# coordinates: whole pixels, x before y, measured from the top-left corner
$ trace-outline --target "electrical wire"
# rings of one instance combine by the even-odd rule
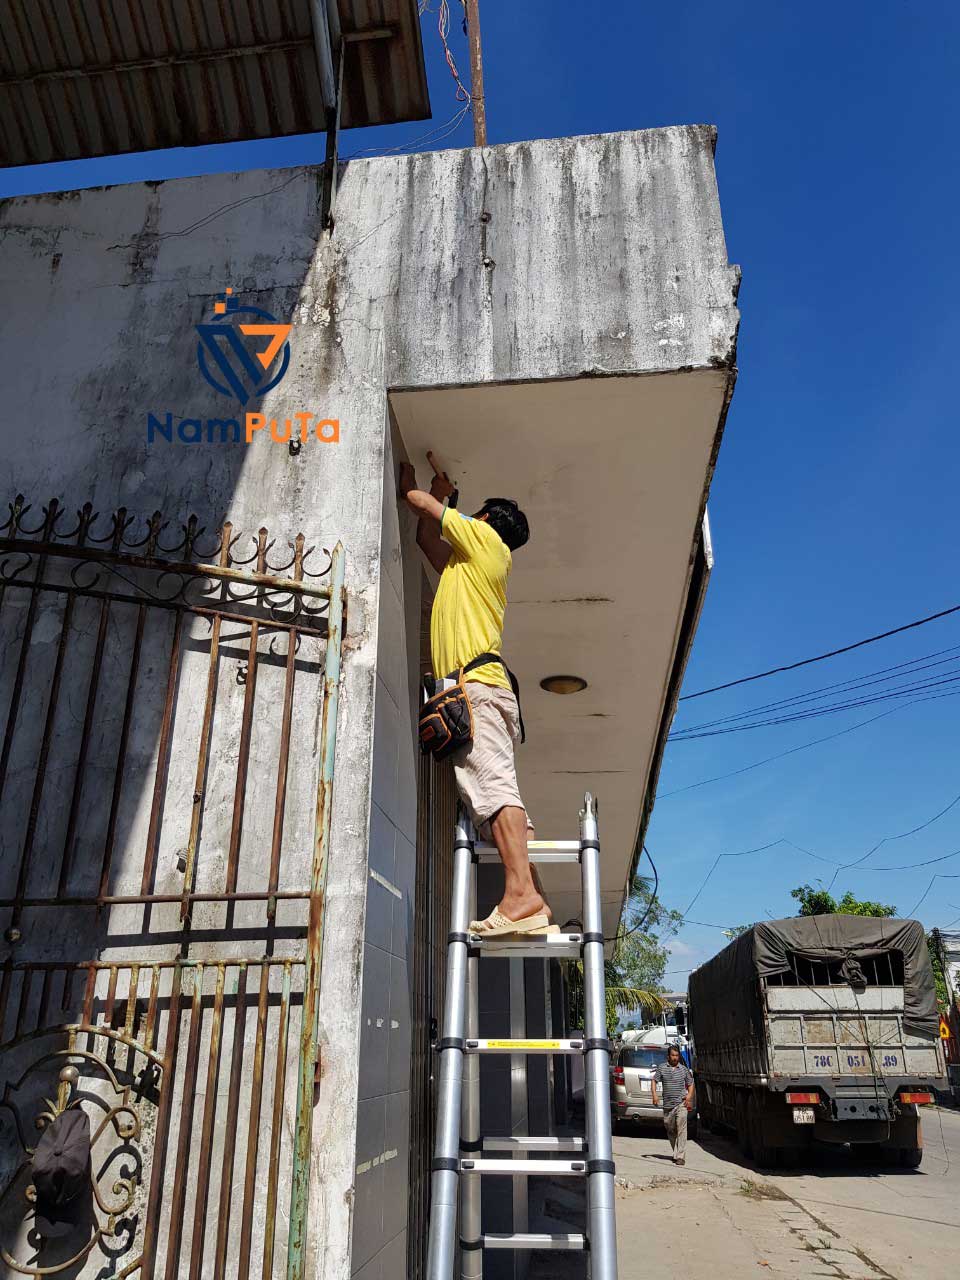
[[[456,97],[458,101],[465,101],[472,106],[472,97],[470,92],[464,85],[461,79],[447,39],[449,33],[450,17],[448,0],[440,0],[438,11],[438,31],[443,48],[446,61],[457,87]]]
[[[469,103],[456,111],[449,119],[425,133],[407,142],[388,148],[382,148],[375,145],[340,157],[345,161],[359,158],[368,155],[374,157],[397,155],[418,150],[443,140],[455,131],[470,111]]]
[[[647,856],[654,873],[654,886],[648,902],[646,910],[640,920],[624,933],[620,934],[619,930],[613,937],[604,937],[604,942],[618,942],[638,931],[644,926],[658,900],[659,875],[653,859],[645,843],[642,847]]]
[[[960,662],[960,657],[944,657],[944,655],[960,655],[960,645],[934,651],[906,661],[812,689],[742,711],[689,726],[681,726],[677,733],[710,728],[744,720],[762,713],[772,713],[801,703],[818,701],[830,694],[840,691],[848,693],[859,687],[882,682],[874,677],[896,678],[896,673],[905,672],[908,667],[917,670],[928,669],[918,664],[927,663],[930,667],[951,662]],[[931,662],[930,659],[942,659],[942,662]]]
[[[893,842],[914,835],[930,826],[954,808],[960,801],[960,793],[953,800],[935,815],[923,823],[907,831],[891,837],[885,837],[871,848],[860,858],[850,863],[839,865],[827,888],[829,892],[841,871],[859,866],[864,862],[885,843]],[[945,860],[955,854],[949,854],[937,859],[932,859],[925,863],[918,863],[907,866],[884,868],[864,868],[868,870],[897,870],[912,869],[916,866],[929,865],[935,862]]]
[[[761,852],[774,847],[783,842],[781,838],[766,845],[742,851],[721,853],[717,855],[714,862],[694,896],[683,912],[683,916],[686,917],[700,896],[722,859],[728,857],[736,858],[754,853]]]
[[[918,908],[924,901],[937,880],[947,878],[955,878],[960,879],[960,873],[937,873],[931,879],[922,895],[907,914],[906,918],[913,918]]]
[[[926,694],[935,689],[960,682],[960,674],[956,674],[960,657],[953,657],[920,666],[905,674],[910,677],[938,666],[953,664],[953,672],[891,685],[890,676],[872,680],[863,678],[856,684],[850,683],[843,693],[858,694],[874,685],[885,686],[863,695],[834,701],[824,706],[789,704],[792,700],[710,722],[681,727],[670,733],[670,744],[816,718],[916,694]],[[823,693],[798,696],[812,702],[820,701],[831,695]],[[908,706],[928,699],[917,697],[909,699]],[[768,710],[774,714],[763,715]]]
[[[876,715],[833,733],[775,754],[733,771],[701,780],[667,792],[659,793],[657,798],[662,800],[712,783],[725,780],[751,771],[764,765],[845,735],[893,714],[903,708],[898,706],[886,710]]]
[[[684,923],[701,924],[707,927],[725,927],[689,919],[689,913],[698,900],[723,859],[744,857],[785,845],[819,861],[835,867],[836,871],[827,888],[828,893],[841,871],[858,866],[885,844],[898,841],[925,830],[960,804],[960,793],[946,805],[928,819],[906,831],[884,837],[876,843],[859,859],[846,863],[824,857],[782,836],[766,844],[739,851],[725,851],[717,855],[693,896],[682,913]],[[960,855],[960,848],[947,854],[913,863],[862,869],[875,872],[911,870],[938,863]],[[932,887],[933,879],[927,891]]]
[[[821,654],[743,677],[685,695],[681,695],[680,701],[690,700],[747,683],[823,661],[949,616],[960,611],[960,603],[941,611]]]

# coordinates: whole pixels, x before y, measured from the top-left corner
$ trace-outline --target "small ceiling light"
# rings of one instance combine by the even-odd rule
[[[544,678],[540,681],[540,685],[544,690],[552,693],[565,695],[583,691],[587,686],[587,682],[580,677],[571,675],[553,675]]]

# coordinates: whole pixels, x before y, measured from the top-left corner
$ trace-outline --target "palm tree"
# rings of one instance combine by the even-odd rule
[[[622,979],[613,962],[607,959],[604,965],[607,1031],[610,1036],[616,1031],[621,1012],[632,1012],[643,1011],[657,1014],[663,1011],[665,1004],[659,995],[648,990],[622,985]],[[582,962],[578,961],[567,965],[568,1006],[571,1028],[583,1025],[585,1012]]]

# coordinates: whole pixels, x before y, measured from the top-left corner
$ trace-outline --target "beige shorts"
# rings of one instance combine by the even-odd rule
[[[458,790],[478,835],[484,840],[491,840],[490,822],[503,807],[514,806],[525,810],[517,784],[514,749],[520,738],[519,712],[516,699],[511,690],[470,681],[466,685],[472,709],[474,730],[472,743],[452,754]],[[528,829],[534,829],[528,817]]]

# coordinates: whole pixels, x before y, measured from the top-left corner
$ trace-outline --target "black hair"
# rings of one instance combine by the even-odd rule
[[[487,522],[499,535],[510,550],[515,550],[526,544],[529,539],[529,525],[526,517],[515,500],[497,497],[486,499],[478,515],[487,517]]]

